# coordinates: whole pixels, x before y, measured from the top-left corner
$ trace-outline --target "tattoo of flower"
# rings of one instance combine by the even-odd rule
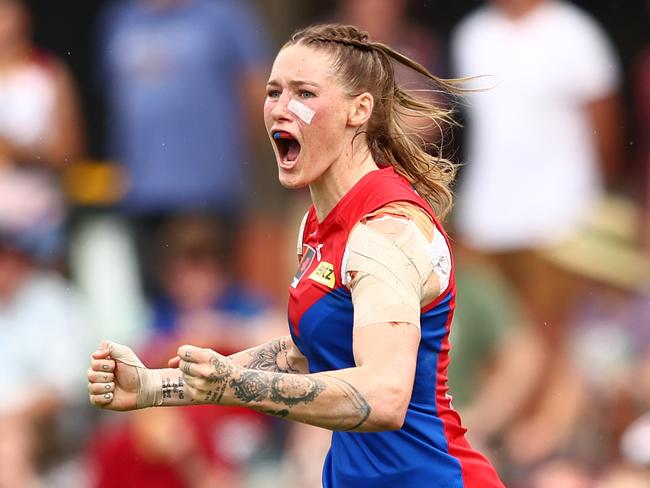
[[[294,369],[291,365],[288,358],[288,350],[284,338],[279,338],[261,347],[248,352],[248,354],[251,358],[250,362],[246,365],[247,369],[261,370],[266,371],[282,373],[298,373],[298,370]],[[278,361],[282,356],[287,367],[281,367]]]
[[[231,380],[229,385],[233,389],[234,395],[245,403],[256,402],[261,401],[268,397],[270,388],[268,380],[264,376],[257,372],[253,371],[244,371],[239,378]]]

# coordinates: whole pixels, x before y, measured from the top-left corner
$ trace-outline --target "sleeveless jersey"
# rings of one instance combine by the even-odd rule
[[[344,488],[353,487],[376,488],[442,487],[447,488],[490,488],[503,486],[489,462],[470,447],[464,436],[465,431],[447,393],[446,377],[449,360],[449,331],[455,304],[455,286],[453,276],[446,290],[437,299],[421,308],[421,334],[414,385],[404,424],[400,430],[371,433],[349,432],[333,432],[331,445],[323,470],[323,487],[328,488]],[[308,212],[302,231],[302,260],[290,287],[289,324],[294,343],[308,360],[311,373],[355,367],[352,344],[353,308],[350,291],[343,285],[342,264],[349,234],[354,226],[366,215],[392,202],[408,202],[421,208],[429,214],[440,232],[447,238],[428,203],[415,192],[406,180],[389,167],[368,173],[344,196],[322,222],[318,222],[313,206]]]

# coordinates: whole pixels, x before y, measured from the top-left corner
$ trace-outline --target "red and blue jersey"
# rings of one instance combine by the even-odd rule
[[[414,385],[404,424],[401,430],[369,433],[351,432],[334,432],[323,472],[324,488],[355,487],[389,488],[400,487],[490,488],[503,486],[489,462],[470,447],[464,436],[465,431],[447,393],[447,369],[449,361],[449,332],[455,304],[455,286],[453,276],[446,290],[435,300],[421,309],[421,334]],[[365,216],[393,202],[408,202],[426,211],[440,231],[444,233],[429,204],[416,193],[407,181],[389,167],[366,174],[339,202],[320,224],[313,207],[309,210],[302,232],[302,257],[298,271],[290,286],[289,321],[293,341],[308,360],[310,372],[314,373],[355,367],[352,339],[353,329],[353,306],[349,290],[343,285],[342,264],[349,235],[353,227]]]

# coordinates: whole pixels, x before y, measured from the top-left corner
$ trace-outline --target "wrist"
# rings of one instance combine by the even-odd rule
[[[165,391],[164,385],[163,370],[159,369],[149,369],[143,368],[138,370],[140,378],[140,387],[137,394],[136,407],[140,409],[151,407],[163,406],[164,391]]]

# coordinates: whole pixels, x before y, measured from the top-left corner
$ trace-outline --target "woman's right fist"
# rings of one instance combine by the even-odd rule
[[[149,372],[129,347],[107,341],[102,341],[97,350],[91,355],[91,365],[87,372],[89,397],[90,403],[101,408],[121,411],[147,407],[153,405],[138,404],[142,382],[142,376]]]

